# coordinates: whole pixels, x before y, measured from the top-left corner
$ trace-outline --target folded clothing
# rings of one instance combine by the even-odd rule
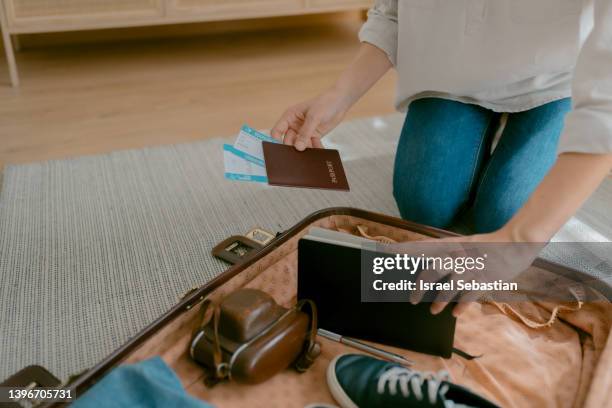
[[[97,407],[95,408],[116,407],[136,408],[141,407],[153,408],[158,407],[169,408],[173,407],[196,408],[212,408],[212,406],[187,394],[177,376],[165,363],[159,356],[135,364],[123,365],[114,369],[98,383],[74,402],[71,407],[80,408]]]

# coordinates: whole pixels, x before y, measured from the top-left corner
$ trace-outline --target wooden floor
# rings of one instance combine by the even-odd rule
[[[259,128],[269,128],[287,106],[316,94],[330,85],[358,48],[356,34],[362,21],[357,17],[324,25],[208,35],[187,38],[26,49],[17,55],[22,85],[17,90],[9,87],[6,65],[0,59],[0,165],[60,158],[154,145],[177,143],[211,137],[235,134],[243,122]],[[393,111],[394,73],[389,73],[350,113],[349,118],[389,113]]]

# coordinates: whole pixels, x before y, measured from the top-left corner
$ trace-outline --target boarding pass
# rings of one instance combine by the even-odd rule
[[[232,180],[261,182],[266,183],[268,181],[265,168],[243,158],[241,152],[230,145],[224,143],[223,149],[225,173],[224,174],[225,178]]]
[[[244,159],[261,167],[265,167],[265,163],[263,153],[262,142],[265,141],[273,143],[280,143],[279,141],[269,136],[255,130],[246,125],[243,125],[233,146],[237,152],[235,154]]]

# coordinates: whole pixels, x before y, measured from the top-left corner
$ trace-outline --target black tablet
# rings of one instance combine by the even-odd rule
[[[317,304],[319,327],[343,335],[448,358],[452,355],[456,319],[452,315],[450,307],[437,315],[432,315],[429,310],[430,302],[413,305],[407,302],[381,303],[361,302],[361,284],[360,273],[362,249],[358,245],[348,246],[312,239],[307,236],[298,242],[298,299],[310,298]]]

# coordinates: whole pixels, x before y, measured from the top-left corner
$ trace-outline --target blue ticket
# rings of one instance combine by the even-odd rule
[[[253,129],[246,125],[243,125],[233,146],[238,152],[236,154],[240,157],[261,167],[265,167],[265,164],[263,152],[262,142],[265,141],[273,143],[280,143],[279,141],[254,129]]]
[[[225,170],[224,174],[225,178],[232,180],[260,182],[265,183],[268,181],[265,168],[259,165],[247,160],[243,157],[243,153],[239,151],[232,146],[227,144],[223,144],[224,164]]]

